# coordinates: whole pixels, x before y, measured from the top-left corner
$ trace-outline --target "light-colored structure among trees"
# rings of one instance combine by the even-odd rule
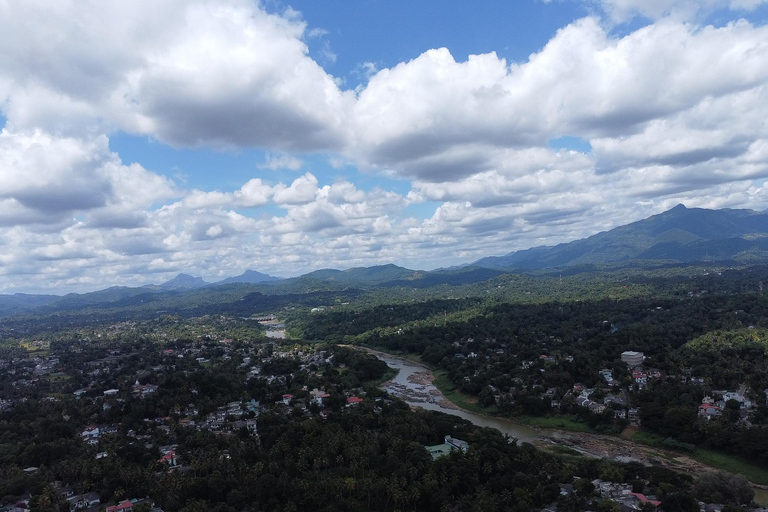
[[[644,360],[644,355],[642,352],[630,351],[626,351],[621,354],[622,361],[626,363],[630,367],[634,367],[641,366]]]

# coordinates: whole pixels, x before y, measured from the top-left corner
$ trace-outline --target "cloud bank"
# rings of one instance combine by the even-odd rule
[[[160,280],[182,270],[213,278],[239,273],[248,268],[288,275],[323,267],[345,267],[393,261],[421,268],[447,265],[535,245],[563,242],[655,213],[681,202],[689,206],[766,209],[768,202],[768,27],[737,18],[766,2],[759,0],[670,1],[603,0],[600,14],[572,21],[524,62],[508,62],[493,52],[457,61],[448,48],[429,49],[388,69],[369,66],[367,83],[351,91],[308,55],[317,34],[293,9],[276,14],[249,0],[137,2],[7,2],[0,5],[0,107],[6,123],[0,135],[0,290],[76,290]],[[254,165],[253,177],[233,191],[188,189],[139,163],[126,163],[109,147],[111,135],[122,132],[145,136],[170,147],[228,151],[256,148],[268,151],[265,161]],[[358,168],[351,176],[327,177],[312,169],[305,155],[317,155]],[[698,22],[708,11],[731,11],[734,21],[716,27]],[[640,16],[652,22],[625,35],[617,35],[610,26]],[[563,136],[589,142],[588,153],[551,146]],[[379,186],[360,186],[356,177],[382,176]],[[408,191],[387,184],[409,183]]]

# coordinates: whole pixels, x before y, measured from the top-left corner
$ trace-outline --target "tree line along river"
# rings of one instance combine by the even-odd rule
[[[394,378],[384,383],[379,387],[389,393],[402,399],[409,405],[429,410],[439,411],[466,419],[478,426],[494,428],[522,442],[532,442],[546,437],[555,438],[567,435],[558,431],[547,429],[536,429],[501,418],[483,415],[460,409],[446,398],[433,383],[434,377],[431,370],[409,360],[377,351],[366,349],[370,353],[374,355],[398,372]]]

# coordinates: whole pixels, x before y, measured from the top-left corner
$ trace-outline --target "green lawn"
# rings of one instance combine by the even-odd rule
[[[433,372],[435,378],[433,384],[438,388],[445,397],[456,405],[461,408],[475,413],[493,415],[497,413],[496,407],[485,407],[477,403],[477,399],[470,395],[458,391],[453,384],[448,378],[446,370],[437,370]]]
[[[533,427],[553,429],[561,429],[575,432],[590,433],[598,433],[585,423],[576,421],[567,416],[547,416],[543,417],[533,416],[514,416],[512,419],[517,422]]]
[[[20,346],[28,352],[29,357],[44,357],[49,355],[50,351],[49,347],[46,345],[42,345],[42,346],[28,342],[21,342]]]
[[[762,467],[738,457],[702,448],[697,448],[692,452],[680,452],[680,453],[708,466],[731,473],[742,475],[752,482],[757,484],[768,485],[768,469]],[[631,439],[632,441],[658,448],[669,450],[669,448],[662,445],[663,437],[658,435],[642,431],[635,432]]]
[[[768,490],[760,489],[754,489],[755,493],[754,501],[760,506],[764,506],[768,505]]]
[[[764,485],[768,485],[768,469],[762,467],[738,457],[700,448],[693,453],[692,458],[702,463],[727,472],[744,475],[751,482]]]
[[[563,446],[543,444],[539,444],[537,447],[554,455],[560,460],[565,463],[578,463],[585,459],[585,455],[573,449]]]
[[[637,443],[660,448],[662,447],[661,442],[664,440],[661,436],[640,430],[638,430],[631,436],[630,440]]]

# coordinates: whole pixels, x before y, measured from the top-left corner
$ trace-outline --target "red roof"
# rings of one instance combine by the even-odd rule
[[[158,460],[159,463],[171,462],[176,459],[176,453],[172,450],[163,455],[161,459]]]
[[[120,512],[132,510],[133,505],[130,501],[126,500],[114,506],[107,507],[107,512]]]
[[[652,500],[650,500],[640,493],[630,493],[630,495],[637,497],[640,501],[646,503],[650,503],[655,506],[658,507],[661,503],[660,501]]]
[[[347,402],[351,404],[363,402],[363,399],[353,396],[347,399]]]
[[[293,398],[293,395],[291,394],[283,394],[282,397],[285,398]]]

